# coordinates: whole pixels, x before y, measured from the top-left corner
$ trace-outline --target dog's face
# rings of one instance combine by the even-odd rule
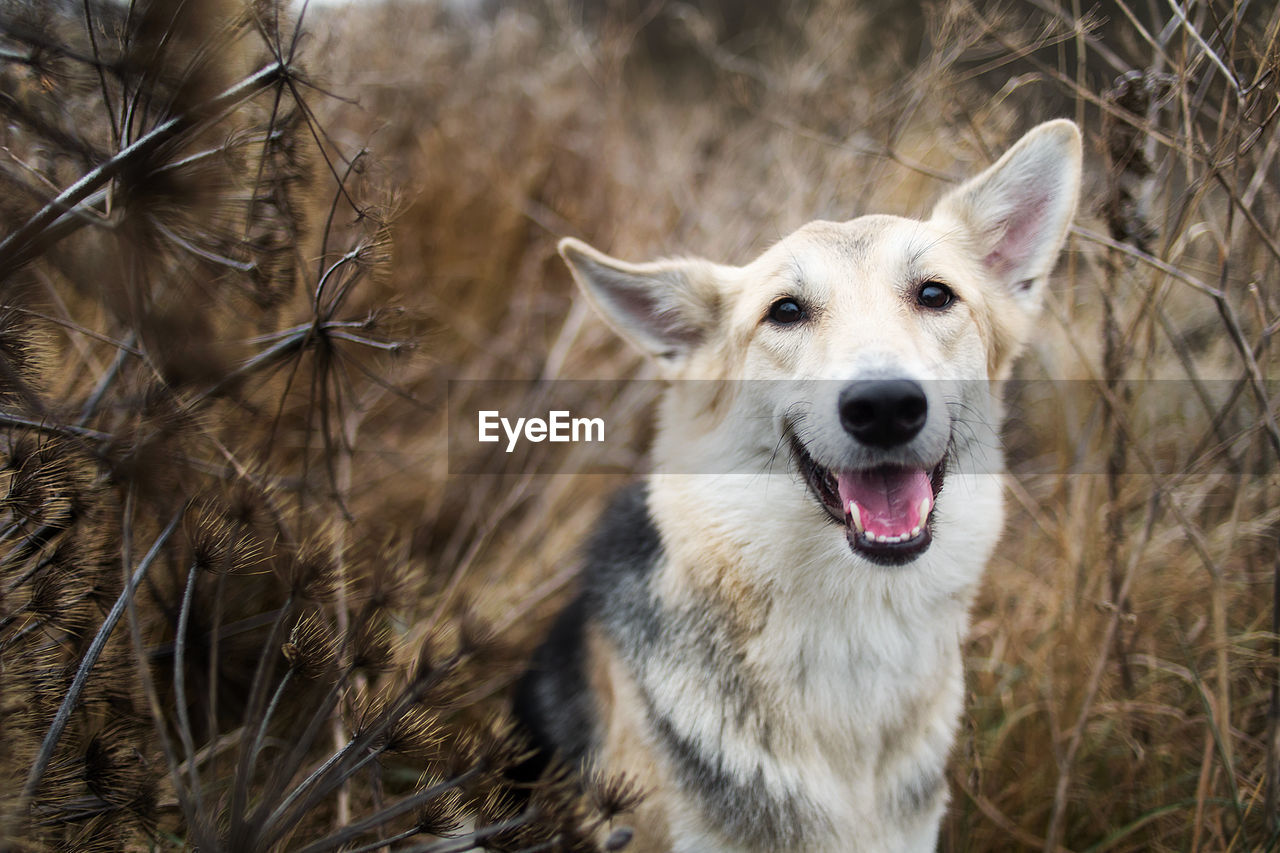
[[[785,446],[811,498],[841,524],[853,552],[880,565],[910,562],[930,547],[932,510],[957,452],[997,429],[997,404],[983,394],[990,379],[1004,377],[1030,330],[1046,282],[1074,213],[1080,177],[1080,136],[1072,122],[1055,120],[1035,128],[989,169],[943,197],[926,221],[870,215],[842,223],[811,222],[742,268],[684,259],[635,266],[612,259],[575,240],[563,240],[560,249],[588,296],[621,333],[655,356],[668,379],[714,381],[732,389],[707,393],[704,383],[675,383],[670,395],[684,395],[685,424],[665,439],[694,446],[709,435],[738,454],[773,460]]]

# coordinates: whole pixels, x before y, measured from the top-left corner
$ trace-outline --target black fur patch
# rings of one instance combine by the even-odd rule
[[[550,633],[533,656],[529,668],[516,687],[513,712],[524,727],[536,754],[515,773],[518,781],[531,782],[540,777],[555,756],[576,768],[597,744],[598,711],[592,704],[586,670],[586,631],[589,619],[599,618],[603,608],[618,607],[643,596],[644,581],[659,556],[661,547],[657,532],[648,516],[644,483],[637,483],[618,493],[598,523],[587,544],[580,593],[558,617]]]
[[[586,757],[594,742],[596,711],[592,706],[585,668],[585,644],[586,606],[580,594],[558,617],[549,635],[535,653],[526,672],[517,685],[513,702],[514,715],[524,728],[535,754],[511,773],[515,781],[529,783],[536,781],[545,771],[555,755],[575,767]]]

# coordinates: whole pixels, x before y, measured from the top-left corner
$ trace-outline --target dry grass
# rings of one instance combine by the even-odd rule
[[[1270,338],[1278,322],[1277,11],[1201,2],[1180,22],[1168,7],[1111,3],[1084,16],[1070,4],[900,6],[813,0],[732,16],[733,4],[602,3],[588,16],[567,0],[527,1],[471,17],[409,3],[307,13],[318,34],[298,43],[310,77],[283,75],[115,179],[86,215],[114,219],[56,233],[8,264],[0,339],[10,446],[0,618],[0,734],[15,746],[0,766],[24,780],[71,678],[114,600],[130,602],[97,667],[120,675],[114,693],[94,675],[34,799],[0,797],[0,833],[33,847],[195,842],[210,847],[272,843],[247,803],[271,802],[268,768],[242,757],[256,725],[283,751],[297,731],[264,711],[282,680],[317,682],[312,692],[279,688],[288,715],[340,694],[298,764],[311,769],[407,690],[414,698],[404,757],[333,778],[295,822],[295,847],[381,811],[398,795],[441,801],[426,780],[462,778],[439,811],[505,820],[498,782],[465,777],[471,766],[501,764],[512,747],[487,735],[508,679],[569,588],[575,546],[619,476],[575,475],[580,458],[561,460],[561,475],[448,476],[448,380],[646,377],[646,368],[585,309],[553,251],[559,236],[578,235],[624,258],[691,252],[735,262],[809,219],[879,211],[919,215],[950,180],[974,171],[1031,123],[1071,115],[1086,128],[1089,186],[1023,378],[1012,409],[1009,530],[977,606],[967,654],[970,687],[943,850],[1248,850],[1276,848],[1276,455]],[[91,55],[79,3],[32,25],[9,7],[5,61],[5,235],[37,213],[52,194],[125,147],[102,102],[156,86],[133,137],[224,92],[292,43],[288,21],[277,31],[268,3],[246,19],[233,3],[196,5],[219,26],[191,27],[185,43],[219,46],[113,69],[106,81],[56,45]],[[647,386],[630,383],[602,406],[643,451]],[[388,660],[356,670],[350,658],[370,614],[397,640]],[[168,543],[135,597],[121,595],[121,575],[161,536]],[[104,766],[153,792],[147,802],[111,803],[99,778]],[[593,816],[565,805],[541,821],[553,833]],[[451,675],[409,665],[426,642]],[[200,664],[175,667],[176,637],[189,637]],[[155,171],[203,149],[220,151],[212,163]],[[167,538],[166,525],[192,498],[199,504]],[[348,755],[386,754],[380,734]],[[167,770],[200,752],[199,774]],[[61,548],[86,550],[88,558],[47,560]],[[391,815],[383,836],[416,828]],[[500,639],[477,641],[477,618]],[[512,837],[499,850],[542,843]]]

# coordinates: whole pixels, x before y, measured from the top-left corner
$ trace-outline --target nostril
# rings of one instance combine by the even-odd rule
[[[898,405],[897,412],[898,419],[904,424],[922,423],[927,414],[927,403],[922,393],[920,394],[909,394],[901,398]]]
[[[842,417],[847,424],[861,427],[871,424],[875,419],[876,415],[875,408],[872,403],[864,399],[853,399],[842,411]]]

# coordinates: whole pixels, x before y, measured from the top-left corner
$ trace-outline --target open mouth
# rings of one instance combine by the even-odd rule
[[[931,522],[934,505],[945,476],[946,456],[931,470],[888,465],[862,470],[833,471],[818,464],[793,434],[791,438],[792,449],[811,492],[832,518],[843,525],[849,545],[854,552],[880,565],[898,565],[914,560],[931,545]]]

